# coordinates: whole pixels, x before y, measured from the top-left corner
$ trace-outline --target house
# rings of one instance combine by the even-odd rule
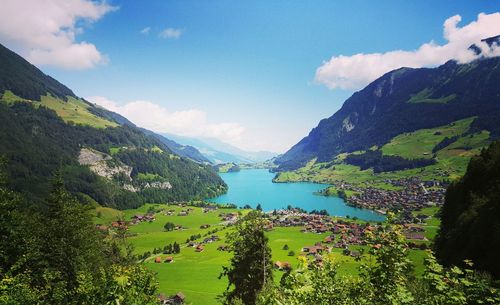
[[[185,297],[183,293],[182,292],[178,292],[175,296],[172,297],[173,303],[174,304],[183,304],[185,300]]]
[[[161,257],[156,257],[155,259],[155,263],[161,263]]]
[[[273,266],[279,270],[291,270],[292,268],[290,263],[286,261],[276,261]]]
[[[411,240],[424,240],[426,239],[424,234],[423,233],[415,232],[405,232],[404,234],[406,238],[406,239]]]
[[[210,227],[210,224],[204,224],[200,226],[200,229],[206,229]]]
[[[333,242],[333,238],[332,236],[328,236],[324,238],[324,242],[327,243],[331,243]]]
[[[172,256],[168,256],[167,258],[166,256],[165,263],[171,263],[175,260],[174,259]]]
[[[201,245],[198,245],[195,249],[196,252],[200,252],[204,251],[204,246],[200,244]]]

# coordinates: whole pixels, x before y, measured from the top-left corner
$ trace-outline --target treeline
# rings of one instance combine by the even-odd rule
[[[66,124],[54,111],[43,107],[34,108],[30,103],[16,103],[10,106],[0,102],[0,144],[0,154],[7,158],[7,172],[11,178],[8,183],[11,188],[28,196],[32,201],[39,202],[46,196],[49,186],[47,181],[57,168],[61,167],[69,191],[84,201],[96,201],[102,205],[121,209],[138,207],[145,202],[161,202],[204,198],[217,195],[226,189],[226,185],[210,166],[201,165],[184,158],[171,157],[169,149],[157,139],[146,135],[135,127],[126,125],[114,128],[97,129],[92,127]],[[111,181],[95,175],[85,166],[80,166],[77,160],[81,147],[88,147],[110,154],[110,149],[116,147],[131,147],[114,156],[114,160],[122,162],[134,168],[133,177],[140,173],[152,173],[157,174],[172,184],[172,189],[166,190],[155,188],[150,188],[134,193],[120,187],[119,181]],[[164,153],[154,151],[153,147],[159,147]]]
[[[444,206],[441,211],[441,227],[435,242],[438,257],[445,265],[462,265],[465,259],[473,260],[476,269],[487,271],[500,280],[500,265],[498,259],[500,253],[500,142],[495,142],[481,152],[479,156],[472,158],[469,164],[465,175],[458,181],[451,184],[446,193]]]
[[[459,136],[454,136],[450,137],[446,137],[441,141],[437,144],[435,146],[432,150],[432,153],[435,153],[444,148],[450,145],[458,140]]]
[[[435,164],[437,160],[424,158],[410,159],[406,159],[399,156],[383,155],[381,150],[372,151],[370,150],[362,154],[349,154],[344,160],[345,163],[352,165],[359,166],[362,171],[372,167],[375,173],[396,171],[423,167]]]
[[[154,274],[134,262],[134,258],[131,254],[131,249],[126,247],[126,241],[118,237],[108,238],[102,233],[98,232],[93,224],[89,206],[83,205],[76,200],[65,190],[61,174],[57,174],[52,181],[49,194],[44,198],[39,206],[35,206],[20,194],[8,190],[3,180],[0,189],[0,304],[49,304],[53,305],[80,304],[157,304],[157,290],[158,284]]]

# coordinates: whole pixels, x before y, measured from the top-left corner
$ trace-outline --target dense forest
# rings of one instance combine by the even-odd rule
[[[15,53],[0,45],[0,144],[0,156],[7,160],[8,187],[25,195],[33,202],[40,202],[47,196],[49,179],[58,168],[66,182],[66,188],[82,202],[96,202],[103,205],[121,209],[137,207],[146,202],[162,202],[204,198],[214,196],[226,190],[226,185],[210,166],[193,162],[191,158],[178,156],[169,147],[170,143],[149,131],[142,130],[120,115],[95,106],[82,99],[78,99],[70,89],[44,73]],[[112,177],[99,176],[88,167],[80,165],[78,158],[83,147],[107,155],[109,165],[132,167],[131,178],[116,174]],[[102,119],[117,127],[97,128],[91,124],[76,124],[71,120],[64,120],[54,110],[44,107],[44,103],[39,103],[44,96],[49,96],[62,103],[62,110],[66,111],[70,107],[81,107],[73,110],[74,115],[83,117],[95,115],[98,120]],[[69,97],[76,99],[78,106],[65,105]],[[6,92],[16,95],[16,100],[3,99]],[[196,156],[197,151],[187,150],[184,155]],[[158,187],[156,182],[165,182],[168,187]],[[140,177],[148,177],[146,181]]]
[[[424,158],[412,159],[408,159],[398,156],[383,155],[381,151],[378,150],[374,151],[369,150],[361,154],[350,154],[345,158],[344,162],[352,165],[359,166],[361,170],[365,170],[369,168],[373,168],[374,173],[386,172],[417,168],[435,164],[437,160]]]
[[[496,277],[500,279],[500,266],[498,259],[500,252],[500,202],[500,142],[492,143],[489,148],[483,150],[479,156],[472,158],[465,174],[462,179],[450,185],[447,191],[444,205],[441,212],[441,228],[435,243],[438,257],[443,263],[459,265],[466,259],[472,260],[477,269],[487,271]]]
[[[134,127],[126,125],[114,128],[98,129],[86,126],[66,124],[52,110],[42,107],[35,108],[30,103],[17,103],[10,105],[0,103],[0,140],[2,144],[0,152],[8,161],[7,171],[10,177],[9,184],[14,190],[28,194],[35,201],[45,197],[48,189],[47,180],[60,165],[69,190],[80,197],[94,200],[101,204],[118,208],[136,207],[146,202],[161,202],[213,196],[225,189],[225,184],[211,168],[180,157],[172,158],[169,149],[156,139],[146,135]],[[169,181],[172,186],[171,191],[152,188],[136,193],[121,188],[117,182],[98,176],[89,170],[88,167],[79,165],[77,158],[81,147],[89,147],[109,154],[112,147],[132,147],[132,150],[125,150],[112,157],[116,160],[134,168],[132,178],[136,177],[138,173],[154,173]],[[159,147],[162,151],[153,151],[152,147]]]

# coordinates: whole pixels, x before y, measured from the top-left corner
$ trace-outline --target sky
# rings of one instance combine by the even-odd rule
[[[213,137],[249,151],[264,150],[283,153],[307,134],[323,119],[333,115],[350,95],[383,74],[399,67],[430,67],[439,65],[450,59],[466,62],[474,59],[467,46],[484,38],[500,34],[500,1],[489,0],[409,1],[292,1],[276,0],[270,1],[110,0],[106,1],[74,0],[1,0],[0,42],[73,90],[77,95],[125,116],[138,125],[158,132],[194,137]],[[490,56],[500,56],[500,47],[484,50]]]

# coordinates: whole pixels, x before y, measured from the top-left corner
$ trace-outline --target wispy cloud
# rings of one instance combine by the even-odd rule
[[[232,122],[222,122],[218,123],[210,122],[206,113],[197,109],[193,109],[178,111],[170,111],[162,106],[148,101],[135,101],[124,104],[120,104],[101,96],[86,97],[86,99],[111,111],[116,112],[124,116],[138,126],[160,133],[170,133],[183,136],[196,137],[212,137],[227,142],[236,142],[241,140],[241,135],[246,129],[238,123]]]
[[[107,62],[107,57],[99,52],[94,44],[87,42],[76,42],[76,36],[84,31],[80,25],[82,20],[88,23],[95,22],[108,13],[119,9],[110,5],[105,1],[75,0],[70,1],[64,0],[48,0],[44,1],[36,0],[2,0],[2,18],[0,18],[0,39],[9,47],[19,52],[31,62],[40,65],[49,65],[69,69],[87,69]]]
[[[149,34],[151,30],[152,29],[148,26],[149,27],[146,27],[141,30],[140,31],[141,34],[145,35],[149,35]]]
[[[183,30],[169,27],[163,30],[159,33],[159,37],[165,39],[179,39],[183,33]]]
[[[496,46],[490,48],[479,40],[500,34],[500,12],[489,14],[480,13],[476,20],[462,27],[457,26],[461,20],[461,16],[457,15],[450,17],[444,23],[443,37],[448,41],[443,46],[432,41],[421,45],[417,50],[411,51],[396,50],[384,53],[358,54],[347,56],[342,55],[334,56],[329,60],[323,63],[316,71],[315,80],[331,89],[339,88],[344,89],[357,89],[363,87],[383,74],[399,67],[410,67],[414,68],[440,65],[451,59],[464,63],[478,58],[468,47],[474,43],[480,47],[484,56],[500,56],[500,48]]]

